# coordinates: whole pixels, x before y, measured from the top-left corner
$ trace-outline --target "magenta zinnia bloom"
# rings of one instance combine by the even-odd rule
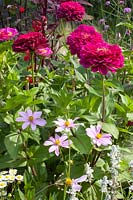
[[[100,43],[98,42],[103,42],[103,40],[102,35],[98,32],[96,30],[93,26],[90,26],[83,24],[79,25],[67,38],[67,45],[69,46],[70,50],[73,55],[76,54],[80,55],[79,54],[81,49],[81,47],[89,42],[91,42],[93,44]]]
[[[59,148],[61,147],[65,148],[69,148],[72,143],[71,140],[68,140],[68,136],[64,134],[65,135],[60,136],[56,134],[55,137],[55,138],[51,136],[49,139],[50,140],[45,141],[44,144],[46,146],[51,146],[49,149],[49,151],[50,153],[54,151],[57,157],[58,155],[59,157]]]
[[[67,21],[81,21],[83,18],[85,14],[85,10],[83,6],[81,6],[81,4],[77,2],[69,1],[67,2],[65,2],[61,3],[57,11],[57,16],[58,18],[62,18],[66,20]]]
[[[14,38],[18,33],[17,29],[8,27],[6,28],[1,28],[0,31],[0,41],[10,40]]]
[[[41,47],[40,46],[44,48],[44,47],[48,47],[47,40],[45,36],[40,32],[28,32],[28,33],[20,35],[14,42],[12,47],[13,49],[13,51],[18,52],[26,52],[27,50],[32,51],[34,51],[37,47]]]
[[[89,126],[91,127],[86,129],[86,134],[91,138],[92,138],[94,145],[95,143],[98,147],[102,145],[105,146],[110,145],[108,144],[112,144],[111,138],[111,134],[102,134],[101,131],[101,126],[99,125],[95,126],[97,127],[93,126]]]
[[[118,69],[123,67],[124,63],[124,56],[122,55],[122,51],[120,47],[117,45],[113,45],[102,42],[104,43],[94,44],[96,45],[89,43],[83,46],[80,52],[80,63],[86,68],[91,68],[91,71],[96,72],[98,72],[104,75],[105,75],[110,71],[114,73]]]
[[[44,48],[42,47],[38,47],[35,51],[36,54],[44,57],[51,57],[49,56],[53,53],[52,50],[48,47]]]
[[[18,122],[24,122],[22,126],[22,129],[25,129],[29,126],[31,126],[31,129],[34,130],[36,129],[36,125],[43,126],[45,126],[46,122],[45,120],[40,118],[42,114],[42,113],[41,111],[37,112],[35,111],[34,113],[32,110],[28,109],[27,110],[26,112],[19,112],[19,115],[22,117],[19,117],[15,120]]]
[[[70,119],[66,120],[62,119],[59,119],[56,121],[53,122],[57,125],[57,129],[56,127],[55,132],[59,132],[66,131],[66,132],[70,131],[71,128],[73,128],[79,124],[76,124],[74,123],[76,119],[77,121],[78,118],[73,119],[75,120]]]

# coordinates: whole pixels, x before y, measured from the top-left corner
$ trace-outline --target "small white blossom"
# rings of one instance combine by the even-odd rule
[[[133,183],[129,188],[130,191],[133,191]]]
[[[104,176],[102,180],[100,180],[101,189],[102,193],[108,193],[108,187],[109,181],[107,177],[108,176]]]
[[[10,175],[16,175],[17,173],[17,169],[10,169],[9,172]]]
[[[132,159],[129,163],[129,167],[132,168],[133,168],[133,161]]]
[[[7,182],[3,181],[1,181],[0,184],[0,189],[5,188],[7,186]]]
[[[90,164],[86,163],[85,166],[85,172],[87,176],[87,179],[90,183],[92,181],[93,177],[93,171],[94,171],[90,166]]]
[[[14,178],[16,178],[16,180],[21,181],[23,181],[23,176],[22,175],[18,175]]]

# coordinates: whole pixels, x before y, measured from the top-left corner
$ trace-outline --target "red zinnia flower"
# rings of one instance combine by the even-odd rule
[[[73,55],[76,54],[78,54],[78,56],[81,49],[81,47],[89,42],[94,43],[94,44],[99,42],[103,42],[103,39],[101,34],[96,31],[96,29],[92,26],[90,26],[83,24],[79,25],[67,38],[67,43],[69,46],[70,50]]]
[[[32,51],[34,51],[37,47],[41,46],[46,47],[48,46],[46,37],[41,33],[39,32],[28,32],[30,33],[23,34],[18,37],[14,42],[12,47],[15,52],[26,52],[27,50]]]
[[[25,8],[23,7],[19,7],[19,11],[20,13],[24,13],[25,12]]]
[[[83,6],[81,6],[81,4],[77,2],[69,1],[70,2],[65,2],[61,3],[57,11],[57,17],[59,18],[63,18],[67,21],[81,21],[83,18],[85,14],[85,10]]]
[[[122,68],[124,64],[124,57],[122,54],[121,48],[117,45],[113,45],[103,42],[104,43],[94,44],[89,43],[83,46],[80,52],[80,63],[86,68],[91,68],[91,71],[96,72],[98,71],[100,73],[104,75],[105,75],[110,71],[114,73],[118,68]]]

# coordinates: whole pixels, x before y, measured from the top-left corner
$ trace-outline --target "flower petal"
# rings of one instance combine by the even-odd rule
[[[33,113],[33,117],[36,119],[41,117],[42,113],[40,110],[39,112],[35,112]]]
[[[56,148],[59,148],[55,145],[52,145],[49,149],[49,153],[50,153],[56,150]]]
[[[30,123],[31,128],[32,130],[36,130],[36,124],[32,123]]]
[[[27,118],[28,117],[26,112],[19,112],[19,116],[20,115],[25,118]]]
[[[33,114],[31,109],[27,109],[27,112],[26,110],[28,117],[30,116],[33,116]]]
[[[64,128],[62,127],[57,127],[55,130],[55,132],[60,132],[64,130]]]
[[[87,177],[87,175],[84,175],[74,180],[74,182],[79,183],[86,181]]]
[[[28,122],[25,122],[22,126],[22,128],[23,130],[27,128],[30,124],[30,122],[26,121]]]
[[[94,138],[95,138],[96,134],[93,132],[91,128],[87,128],[86,131],[86,133],[89,137]]]
[[[76,192],[77,190],[79,192],[80,191],[82,187],[78,184],[73,183],[72,186],[72,190]]]
[[[19,117],[15,119],[17,120],[15,121],[20,122],[24,122],[28,120],[22,117]]]
[[[34,118],[33,123],[40,126],[45,126],[46,122],[46,120],[42,119],[35,119]]]
[[[53,145],[53,142],[48,140],[44,142],[43,145],[46,146]]]

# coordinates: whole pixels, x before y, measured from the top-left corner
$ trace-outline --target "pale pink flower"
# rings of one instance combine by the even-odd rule
[[[78,192],[80,192],[80,191],[82,187],[79,183],[81,183],[87,180],[87,175],[84,175],[76,179],[66,178],[66,185],[70,186],[71,188],[71,190],[69,190],[73,193]]]
[[[59,153],[59,151],[60,147],[67,148],[69,148],[72,143],[72,141],[70,140],[68,140],[68,136],[64,134],[65,135],[60,136],[56,134],[55,133],[55,138],[51,136],[52,137],[48,138],[50,139],[44,142],[44,146],[51,146],[49,149],[49,153],[53,152],[54,151],[57,157],[58,156],[59,156],[60,151]]]
[[[42,114],[42,113],[41,111],[37,112],[35,111],[34,113],[31,109],[27,109],[26,112],[19,112],[19,115],[22,117],[19,117],[15,120],[18,122],[24,122],[22,126],[22,129],[25,129],[29,126],[31,126],[31,129],[34,130],[36,129],[36,125],[43,126],[45,126],[46,122],[45,120],[40,118]]]
[[[96,144],[98,146],[102,146],[100,145],[106,146],[110,144],[112,144],[111,138],[111,134],[102,134],[101,131],[101,125],[97,125],[96,127],[94,126],[89,126],[91,127],[86,129],[86,134],[91,138],[92,138],[94,144]]]
[[[56,121],[53,122],[57,125],[57,129],[56,127],[55,132],[60,132],[64,131],[69,132],[71,128],[74,128],[77,124],[74,123],[76,119],[77,121],[78,118],[73,119],[75,120],[70,119],[66,120],[60,118]]]

